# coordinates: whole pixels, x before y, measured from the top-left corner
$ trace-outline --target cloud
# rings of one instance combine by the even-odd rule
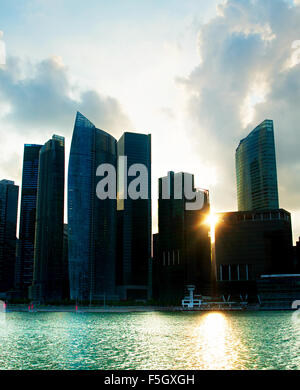
[[[68,68],[64,65],[59,57],[52,57],[35,64],[25,63],[17,58],[9,58],[5,69],[0,69],[0,104],[6,104],[9,108],[2,116],[2,120],[12,125],[17,132],[22,133],[26,132],[30,135],[50,128],[55,129],[62,129],[66,135],[71,133],[75,116],[77,110],[81,111],[99,127],[117,136],[121,134],[122,130],[130,125],[130,121],[122,110],[120,103],[115,98],[103,96],[96,90],[81,90],[77,84],[71,80]]]
[[[300,209],[300,141],[299,137],[300,119],[300,112],[299,108],[300,96],[300,65],[298,64],[292,68],[278,74],[276,79],[273,83],[273,86],[265,102],[258,104],[256,108],[255,118],[261,118],[267,116],[271,117],[274,121],[276,139],[279,185],[281,196],[281,204],[285,207],[294,209],[296,208]]]
[[[247,135],[249,131],[267,117],[274,120],[281,201],[281,205],[289,209],[300,209],[299,191],[300,187],[300,139],[299,135],[300,113],[299,107],[300,95],[300,65],[289,66],[293,53],[293,42],[300,39],[300,5],[291,6],[285,0],[228,0],[218,6],[217,16],[201,27],[199,32],[198,45],[201,61],[188,77],[176,80],[186,88],[188,99],[187,111],[192,124],[190,133],[195,139],[195,149],[209,163],[216,164],[219,181],[213,189],[213,195],[218,209],[228,209],[237,207],[232,202],[232,196],[236,197],[235,188],[234,153],[240,139]]]
[[[167,107],[161,107],[159,111],[160,115],[161,114],[170,120],[174,120],[176,116],[173,110],[171,109],[173,108]]]
[[[24,143],[44,144],[53,134],[64,135],[66,142],[66,174],[67,174],[70,145],[76,112],[78,110],[88,117],[98,127],[109,132],[117,138],[130,126],[130,121],[124,112],[118,100],[112,97],[101,95],[98,91],[90,89],[84,90],[74,81],[68,69],[59,57],[51,57],[34,64],[22,60],[18,58],[9,58],[5,66],[0,69],[0,133],[1,137],[0,150],[0,179],[4,178],[13,180],[21,187],[22,164]]]

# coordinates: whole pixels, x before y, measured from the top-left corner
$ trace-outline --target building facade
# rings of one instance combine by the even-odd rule
[[[43,302],[51,302],[62,300],[63,276],[64,272],[63,267],[63,237],[64,215],[64,173],[65,155],[64,138],[59,136],[54,135],[40,150],[36,215],[36,226],[35,239],[34,262],[33,283],[30,289],[30,298],[36,301]]]
[[[257,281],[258,299],[261,309],[272,310],[290,310],[291,308],[295,309],[299,307],[300,287],[300,274],[273,274],[269,275],[262,275]]]
[[[70,299],[70,293],[69,272],[68,251],[68,225],[64,223],[63,240],[63,277],[62,275],[63,281],[62,297],[65,301]]]
[[[236,152],[236,173],[237,187],[238,211],[279,209],[278,191],[275,146],[273,124],[273,120],[265,120],[252,131],[245,139],[241,140]]]
[[[24,297],[28,297],[28,288],[32,285],[33,277],[34,252],[35,234],[36,210],[38,175],[39,155],[42,145],[37,145],[25,144],[24,149],[22,181],[21,206],[19,236],[18,260],[16,266],[16,287]]]
[[[294,253],[295,265],[295,269],[297,273],[300,273],[300,236],[297,242],[296,241],[296,246],[294,248]]]
[[[168,177],[159,179],[159,207],[158,211],[159,221],[158,220],[159,233],[154,238],[153,281],[153,294],[155,299],[165,303],[178,303],[183,299],[187,285],[194,285],[199,294],[209,294],[212,268],[211,265],[211,244],[209,234],[210,227],[205,222],[210,212],[209,193],[205,190],[198,190],[194,188],[194,176],[189,174],[169,172]],[[188,177],[193,186],[193,190],[201,196],[202,202],[198,210],[186,210],[187,199],[184,195],[184,184]],[[182,196],[178,196],[178,182],[181,189]],[[169,200],[164,191],[168,188],[169,196]]]
[[[289,273],[293,267],[293,245],[292,238],[291,217],[290,213],[282,209],[275,210],[234,212],[220,214],[219,222],[216,228],[215,246],[216,254],[217,279],[220,292],[237,293],[243,293],[250,292],[252,288],[255,289],[257,279],[263,274],[272,274]]]
[[[150,297],[149,281],[151,250],[152,223],[151,212],[151,135],[135,133],[125,132],[118,142],[117,146],[119,163],[118,168],[118,193],[117,212],[118,216],[117,255],[117,281],[119,294],[122,299],[145,299]],[[128,175],[129,171],[135,164],[142,164],[146,169],[145,186],[146,194],[141,195],[139,199],[133,199],[127,194],[127,190],[136,178],[132,176]],[[122,163],[122,158],[126,159]]]
[[[17,221],[18,199],[19,187],[15,185],[13,181],[5,180],[1,180],[0,183],[0,293],[7,292],[14,287],[14,278],[16,255],[16,231]]]
[[[114,137],[102,130],[98,129],[86,118],[78,112],[76,117],[73,134],[69,161],[68,184],[68,240],[69,262],[70,292],[70,298],[77,301],[96,301],[116,298],[115,284],[116,240],[116,199],[99,200],[96,194],[96,187],[101,177],[96,177],[97,167],[102,164],[109,164],[117,168],[117,143]]]

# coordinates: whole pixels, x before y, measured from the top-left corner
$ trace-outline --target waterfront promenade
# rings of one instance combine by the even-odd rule
[[[180,306],[144,306],[140,305],[132,306],[112,306],[108,305],[90,306],[86,305],[82,306],[77,306],[77,310],[75,305],[37,305],[32,308],[25,304],[11,304],[6,307],[6,312],[51,312],[82,313],[128,313],[141,312],[139,313],[148,312],[168,312],[207,311],[242,311],[237,308],[229,308],[227,307],[210,309],[204,308],[185,309]],[[265,307],[261,308],[260,305],[252,304],[242,310],[245,311],[280,310],[291,310],[290,306],[283,308]]]

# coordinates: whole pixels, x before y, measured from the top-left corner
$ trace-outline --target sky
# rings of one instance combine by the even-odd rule
[[[280,205],[292,213],[294,240],[300,236],[300,139],[299,135],[300,113],[300,1],[284,0],[84,0],[0,0],[0,37],[6,48],[6,64],[0,66],[0,178],[10,179],[21,185],[23,143],[44,143],[55,133],[66,137],[66,169],[76,110],[80,111],[98,127],[109,132],[118,139],[124,131],[152,133],[153,232],[157,232],[157,181],[170,170],[194,173],[196,187],[210,189],[212,206],[216,212],[237,211],[235,168],[235,150],[240,140],[266,118],[274,120]]]

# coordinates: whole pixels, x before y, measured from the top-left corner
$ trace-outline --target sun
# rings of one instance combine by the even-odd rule
[[[212,212],[206,217],[205,222],[205,224],[210,225],[208,226],[212,227],[216,228],[215,227],[218,223],[220,219],[218,215],[217,215],[213,212]]]
[[[206,225],[210,226],[210,233],[211,243],[214,243],[215,241],[215,231],[216,227],[220,220],[220,217],[212,210],[211,209],[210,214],[208,214],[204,222]]]

